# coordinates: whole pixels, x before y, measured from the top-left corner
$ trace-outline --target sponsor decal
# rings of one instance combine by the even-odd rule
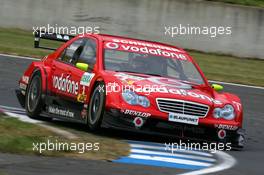
[[[227,130],[237,130],[238,128],[238,126],[231,125],[219,124],[215,124],[215,128]]]
[[[159,77],[155,77],[145,78],[133,75],[131,75],[123,73],[119,73],[115,74],[115,76],[122,81],[123,81],[131,85],[136,81],[145,80],[147,80],[153,83],[163,86],[167,86],[182,89],[191,89],[191,86],[185,83],[183,83],[174,79]]]
[[[241,103],[235,102],[237,101],[232,101],[232,102],[238,111],[240,112],[242,107]]]
[[[22,76],[22,81],[27,84],[28,84],[29,80],[29,76]]]
[[[119,79],[123,81],[126,81],[127,83],[128,79],[131,79],[136,81],[145,80],[146,78],[141,77],[133,75],[131,75],[124,73],[116,73],[115,76]]]
[[[81,78],[80,85],[87,86],[89,86],[91,81],[93,78],[95,74],[93,73],[89,73],[85,72],[82,76]]]
[[[176,80],[164,80],[168,78],[157,77],[145,78],[137,76],[125,74],[126,73],[118,73],[114,75],[122,81],[126,82],[133,81],[133,83],[136,81],[147,80],[160,85],[155,85],[149,86],[151,85],[146,85],[140,86],[142,85],[129,86],[136,92],[149,93],[153,92],[160,93],[167,93],[184,96],[190,96],[195,98],[199,98],[205,100],[207,100],[215,104],[220,105],[222,104],[222,102],[206,95],[196,93],[189,90],[187,90],[192,88],[189,85],[179,82]],[[176,87],[177,88],[172,88],[172,87]]]
[[[152,48],[156,48],[165,50],[169,51],[182,52],[184,51],[179,50],[179,49],[167,46],[164,46],[160,44],[154,44],[149,42],[145,42],[133,40],[119,39],[115,39],[117,38],[110,40],[115,43],[128,44],[138,46],[144,46]]]
[[[48,106],[47,109],[48,113],[54,114],[66,117],[73,118],[74,118],[75,115],[74,112],[73,112],[68,109],[64,108],[60,108],[56,106]]]
[[[83,103],[86,101],[87,97],[87,95],[85,93],[85,86],[83,86],[82,89],[82,93],[77,95],[77,101]]]
[[[143,112],[132,110],[125,109],[121,110],[121,114],[122,113],[126,115],[136,116],[146,118],[150,117],[152,115],[149,113]]]
[[[162,56],[166,57],[173,58],[186,61],[189,60],[186,54],[180,53],[181,52],[171,50],[167,50],[163,48],[162,49],[160,48],[149,47],[140,45],[135,45],[120,43],[108,41],[108,42],[105,43],[105,48],[110,49],[124,51],[139,53],[144,54],[149,54],[157,56]]]
[[[168,120],[174,122],[183,123],[195,125],[198,125],[199,119],[199,117],[182,114],[179,114],[169,113]]]
[[[79,85],[79,83],[74,81],[69,78],[71,76],[66,76],[65,78],[64,74],[61,74],[60,78],[59,76],[53,76],[53,87],[59,90],[60,91],[75,95],[79,94],[78,93]]]
[[[20,89],[25,90],[26,90],[27,86],[26,84],[22,83],[19,84]]]
[[[218,131],[218,138],[220,139],[224,139],[226,136],[226,131],[222,129]]]
[[[218,100],[216,100],[208,96],[202,94],[198,94],[194,92],[185,90],[183,89],[177,89],[162,87],[158,87],[160,88],[150,88],[146,90],[144,87],[143,89],[141,88],[135,89],[136,92],[143,92],[148,93],[153,92],[164,93],[168,93],[177,95],[186,96],[190,96],[195,98],[199,98],[205,100],[207,100],[215,104],[222,104],[222,102]]]
[[[133,85],[134,81],[132,80],[130,80],[126,83],[129,85]]]
[[[77,97],[77,101],[83,103],[86,101],[87,97],[87,95],[83,94],[78,94]]]
[[[139,128],[143,126],[144,122],[142,118],[140,117],[135,117],[135,120],[134,118],[133,122],[136,128]]]
[[[193,88],[189,85],[185,83],[183,83],[174,79],[159,77],[153,77],[146,79],[152,82],[163,86],[165,86],[174,87],[175,89],[175,87],[181,89],[189,89]]]

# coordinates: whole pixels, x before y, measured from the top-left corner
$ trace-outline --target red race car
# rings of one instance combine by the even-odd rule
[[[123,37],[100,34],[88,34],[73,36],[60,34],[43,33],[39,32],[35,33],[35,48],[53,49],[46,47],[40,46],[40,40],[45,39],[65,42],[61,47],[41,60],[32,62],[19,81],[20,89],[16,91],[20,103],[26,110],[29,117],[35,118],[41,115],[87,124],[92,131],[103,127],[107,127],[138,130],[148,132],[154,132],[187,138],[196,138],[224,142],[230,142],[234,146],[242,148],[244,144],[244,129],[242,129],[243,111],[240,99],[234,94],[221,92],[222,86],[214,84],[210,85],[199,67],[187,52],[180,48],[165,44]]]

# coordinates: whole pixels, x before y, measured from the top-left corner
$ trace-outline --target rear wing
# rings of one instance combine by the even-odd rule
[[[56,50],[57,48],[48,47],[44,46],[41,46],[40,43],[41,39],[57,41],[62,42],[66,42],[75,37],[76,36],[71,35],[63,34],[52,33],[40,31],[38,30],[39,31],[35,31],[34,34],[35,39],[34,40],[34,48],[39,48],[51,50]]]

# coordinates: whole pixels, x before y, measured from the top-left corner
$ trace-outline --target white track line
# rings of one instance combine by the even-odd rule
[[[14,58],[24,59],[29,60],[33,60],[40,61],[40,59],[29,57],[19,56],[15,55],[1,54],[0,55],[1,56],[2,56]]]
[[[166,162],[181,164],[197,166],[204,166],[206,167],[211,166],[214,164],[202,162],[189,160],[179,159],[175,158],[171,158],[156,156],[142,155],[136,154],[132,154],[128,156],[128,157],[136,159],[150,160]]]
[[[22,108],[12,107],[0,105],[0,108],[9,110],[20,111],[24,111],[26,110]]]
[[[25,115],[17,114],[10,112],[8,112],[4,111],[5,114],[11,117],[13,117],[19,119],[21,121],[29,123],[35,123],[33,124],[40,123],[41,123],[41,121],[35,120],[30,118]]]
[[[248,88],[252,88],[264,90],[264,87],[257,86],[247,85],[234,83],[226,82],[217,81],[213,80],[209,80],[209,82],[223,84],[235,86],[245,87]]]
[[[55,133],[57,133],[57,134],[69,139],[75,139],[79,138],[78,136],[68,131],[55,127],[45,124],[45,122],[37,120],[32,119],[25,115],[17,114],[10,112],[3,111],[4,113],[5,114],[11,117],[13,117],[19,119],[19,120],[24,122],[36,124],[49,130]]]
[[[228,169],[232,167],[236,164],[236,160],[230,155],[222,151],[218,151],[215,153],[218,158],[220,162],[220,163],[214,166],[207,168],[195,171],[184,173],[180,175],[195,175],[210,174],[208,173],[214,174],[214,173]],[[222,174],[224,174],[223,172]]]
[[[139,148],[139,149],[141,148],[157,150],[163,150],[164,152],[165,148],[165,147],[158,146],[154,146],[141,144],[131,144],[129,145],[133,148]],[[178,149],[174,149],[174,153],[177,152],[181,152],[193,154],[198,155],[210,157],[214,156],[213,155],[209,153],[197,151],[188,150]]]
[[[235,86],[245,87],[249,88],[262,89],[263,91],[264,87],[258,86],[247,85],[234,83],[227,82],[223,82],[219,81],[209,80],[209,82],[221,83],[223,84]],[[40,59],[29,57],[20,56],[14,55],[4,54],[0,54],[0,56],[4,56],[14,58],[16,58],[30,60],[40,61]]]
[[[205,161],[213,162],[217,161],[215,159],[201,156],[189,155],[185,154],[169,153],[165,152],[153,151],[145,150],[137,149],[133,149],[133,148],[129,151],[132,153],[149,154],[153,155],[168,156],[173,158],[174,157],[178,157],[190,159],[200,160]]]

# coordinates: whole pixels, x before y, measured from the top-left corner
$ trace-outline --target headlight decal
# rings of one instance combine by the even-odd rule
[[[146,108],[150,106],[150,102],[148,98],[147,97],[138,95],[134,92],[128,89],[124,90],[122,93],[122,97],[124,101],[131,105],[139,105]]]
[[[223,118],[227,120],[233,120],[235,117],[235,111],[233,106],[229,104],[226,105],[222,108],[215,108],[213,112],[213,114],[214,118],[220,119],[218,118]]]

